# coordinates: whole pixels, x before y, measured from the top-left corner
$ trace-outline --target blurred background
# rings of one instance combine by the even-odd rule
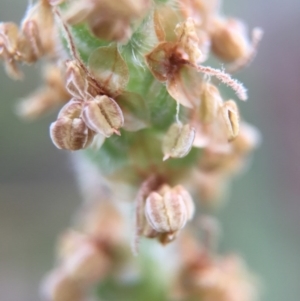
[[[239,74],[239,79],[245,83],[250,93],[250,100],[245,104],[239,103],[245,119],[258,127],[263,134],[263,143],[255,155],[250,171],[234,181],[231,197],[228,203],[219,213],[223,225],[222,250],[226,252],[236,251],[244,256],[250,267],[260,278],[263,290],[262,301],[295,301],[300,294],[300,137],[300,2],[296,0],[279,1],[275,0],[226,0],[223,7],[225,14],[239,17],[248,23],[249,27],[260,26],[264,29],[265,35],[256,59],[250,67]],[[58,234],[69,225],[72,216],[81,200],[73,175],[71,161],[67,153],[57,150],[50,141],[48,131],[49,124],[55,118],[55,114],[35,123],[26,123],[18,119],[14,114],[14,108],[18,99],[30,93],[40,82],[38,67],[26,68],[26,76],[23,82],[17,83],[7,78],[1,65],[0,72],[0,248],[0,290],[3,301],[28,301],[39,300],[38,292],[40,281],[45,273],[52,267],[55,241]],[[9,0],[0,0],[0,20],[20,22],[27,5],[27,1]]]

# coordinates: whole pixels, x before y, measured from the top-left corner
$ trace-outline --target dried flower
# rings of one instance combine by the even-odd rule
[[[189,19],[184,23],[177,26],[177,42],[160,42],[151,52],[146,55],[146,61],[150,70],[157,79],[167,83],[167,89],[170,95],[183,105],[190,108],[191,108],[197,105],[189,101],[191,99],[179,97],[183,95],[177,90],[185,90],[184,86],[184,82],[180,81],[182,68],[185,67],[193,68],[195,72],[200,72],[212,76],[214,76],[233,89],[241,100],[246,100],[247,96],[245,88],[237,81],[232,79],[229,75],[219,70],[199,65],[197,63],[201,56],[198,46],[199,40],[195,32],[193,20]]]

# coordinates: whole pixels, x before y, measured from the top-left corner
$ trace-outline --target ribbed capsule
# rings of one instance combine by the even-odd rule
[[[82,244],[65,260],[64,267],[66,274],[72,279],[88,285],[92,284],[102,278],[108,271],[110,264],[109,257],[94,243],[86,242]]]
[[[77,282],[72,279],[61,269],[58,269],[51,272],[46,278],[43,283],[41,292],[43,297],[47,300],[56,301],[80,301],[84,300],[84,294],[83,289]]]
[[[245,25],[240,21],[236,19],[230,19],[222,20],[216,20],[214,29],[211,36],[212,46],[212,51],[221,59],[228,62],[232,62],[247,56],[251,49],[251,45],[248,37]]]
[[[199,115],[201,122],[206,123],[210,123],[214,121],[217,115],[219,109],[223,102],[220,94],[216,86],[213,85],[209,83],[205,83],[201,95],[201,100],[199,108]]]
[[[171,125],[164,138],[162,147],[164,155],[164,161],[171,157],[174,158],[181,158],[187,155],[191,149],[195,136],[195,129],[188,124],[184,125],[176,123]]]
[[[183,186],[179,185],[172,188],[167,184],[161,186],[159,190],[150,193],[145,202],[145,207],[144,211],[146,219],[150,227],[148,233],[151,228],[155,231],[153,236],[156,237],[158,233],[163,234],[168,234],[165,238],[169,241],[166,241],[163,237],[159,237],[166,243],[169,242],[175,238],[177,232],[184,227],[187,221],[191,220],[194,214],[195,208],[192,198],[188,192]]]
[[[82,99],[85,99],[88,86],[88,85],[85,72],[82,69],[78,62],[74,60],[71,60],[66,62],[66,86],[67,91],[74,97]]]
[[[239,118],[240,120],[238,108],[235,102],[231,100],[229,100],[224,103],[221,109],[221,111],[223,118],[225,122],[225,130],[227,137],[228,141],[230,141],[237,137],[239,133]]]
[[[118,130],[122,127],[124,123],[124,119],[123,114],[118,104],[111,98],[107,96],[103,95],[104,96],[98,96],[91,100],[86,103],[83,112],[83,119],[89,128],[96,132],[105,136],[105,137],[109,137],[115,133],[119,134]]]
[[[187,220],[191,220],[193,218],[195,211],[195,206],[192,198],[190,194],[183,186],[179,185],[178,185],[173,188],[173,189],[177,194],[181,196],[183,201],[184,201],[187,212]]]
[[[56,147],[60,149],[71,150],[73,151],[83,149],[90,145],[92,141],[94,136],[94,131],[90,130],[80,116],[82,108],[82,103],[75,100],[72,100],[62,108],[60,112],[56,121],[51,124],[50,129],[50,136],[52,140]]]
[[[171,190],[168,191],[162,196],[156,192],[151,193],[146,200],[145,210],[145,214],[148,221],[152,228],[158,232],[163,233],[175,232],[183,228],[186,223],[188,218],[188,214],[186,206],[182,196]]]

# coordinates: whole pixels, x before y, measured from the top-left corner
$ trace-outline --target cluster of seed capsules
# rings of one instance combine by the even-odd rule
[[[263,32],[258,28],[253,29],[251,40],[243,22],[234,18],[227,18],[221,14],[219,0],[124,0],[120,1],[98,0],[41,0],[29,7],[20,27],[13,23],[0,23],[0,57],[4,62],[8,75],[17,79],[22,75],[17,63],[31,64],[42,58],[46,58],[44,65],[44,86],[22,101],[18,107],[18,114],[29,119],[34,119],[58,106],[63,105],[55,121],[50,125],[50,137],[57,148],[72,151],[91,149],[97,152],[111,148],[124,150],[119,154],[127,162],[116,171],[103,171],[103,176],[112,182],[118,177],[138,189],[135,205],[135,235],[133,249],[137,254],[140,237],[154,238],[164,245],[174,240],[182,228],[194,217],[196,209],[191,195],[198,194],[202,205],[215,206],[223,194],[228,181],[245,167],[250,153],[259,143],[259,133],[254,127],[241,120],[238,107],[234,99],[224,100],[218,88],[219,83],[226,84],[242,101],[247,99],[247,92],[243,85],[229,75],[250,64],[255,55]],[[194,297],[206,301],[215,300],[224,301],[247,300],[253,300],[254,292],[241,262],[230,257],[221,260],[213,256],[208,247],[196,246],[189,235],[182,233],[182,241],[191,248],[182,252],[182,271],[178,273],[179,289],[173,294],[175,299],[184,300]],[[74,233],[66,236],[67,246],[59,261],[61,267],[48,279],[47,294],[54,301],[82,300],[81,294],[90,284],[98,281],[108,273],[115,259],[113,250],[123,244],[117,240],[107,242],[103,237],[114,236],[110,230],[97,228],[97,232]],[[203,65],[212,53],[227,65],[222,70]],[[105,151],[102,160],[118,161],[113,152]],[[178,160],[186,160],[187,164],[176,165]],[[183,253],[192,253],[189,259]]]

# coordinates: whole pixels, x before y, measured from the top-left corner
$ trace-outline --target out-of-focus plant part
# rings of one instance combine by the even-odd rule
[[[56,121],[50,125],[50,136],[56,148],[76,152],[74,159],[85,201],[74,224],[59,238],[55,268],[44,280],[42,292],[45,298],[51,301],[84,300],[96,286],[95,298],[101,300],[152,300],[255,301],[257,293],[253,276],[248,272],[242,259],[235,255],[223,255],[218,253],[215,220],[204,216],[202,212],[210,212],[219,207],[233,177],[245,170],[250,155],[260,142],[259,131],[244,121],[234,99],[235,95],[242,100],[248,99],[246,88],[230,74],[248,65],[256,54],[262,35],[261,28],[254,28],[250,37],[243,21],[222,15],[219,0],[124,0],[120,1],[98,0],[38,0],[28,8],[20,26],[10,22],[0,23],[0,57],[9,76],[15,79],[21,79],[20,63],[32,64],[42,58],[44,85],[31,95],[23,97],[16,112],[25,119],[35,119],[61,105]],[[207,65],[207,59],[213,55],[225,63],[224,68],[219,69]],[[227,85],[234,93],[230,100],[224,98],[220,83]],[[157,252],[160,246],[171,245]]]

